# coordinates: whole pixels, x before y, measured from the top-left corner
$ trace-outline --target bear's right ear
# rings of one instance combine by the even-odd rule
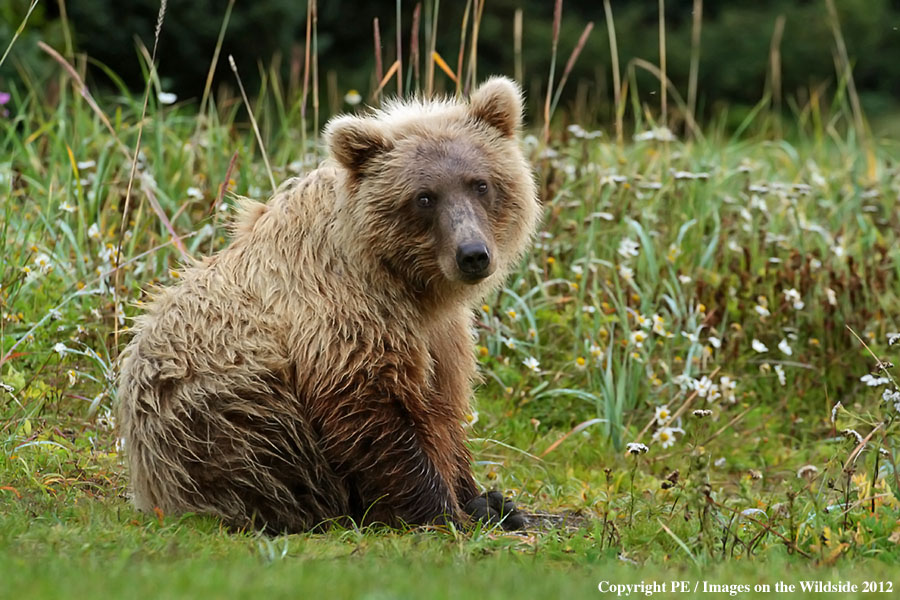
[[[373,119],[362,118],[354,116],[342,116],[331,120],[326,127],[325,136],[330,154],[343,166],[354,174],[358,174],[371,159],[391,149],[392,145],[383,126]]]

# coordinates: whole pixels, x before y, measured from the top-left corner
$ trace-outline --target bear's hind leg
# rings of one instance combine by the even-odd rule
[[[185,394],[189,400],[162,402],[143,402],[133,407],[125,425],[126,441],[139,508],[151,509],[158,505],[164,512],[193,512],[216,515],[233,527],[263,529],[272,533],[307,531],[332,518],[347,514],[347,493],[318,450],[316,436],[306,420],[296,414],[297,403],[275,386],[264,386],[252,392],[199,389],[184,382],[174,396]],[[167,404],[171,410],[152,410]]]

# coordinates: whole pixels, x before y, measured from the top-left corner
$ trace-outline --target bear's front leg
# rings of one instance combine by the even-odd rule
[[[462,523],[464,519],[451,484],[453,473],[442,473],[439,464],[426,450],[430,437],[399,400],[376,399],[364,401],[358,397],[333,407],[332,414],[320,422],[323,452],[336,473],[346,481],[351,497],[351,516],[358,523],[384,523],[389,525]]]

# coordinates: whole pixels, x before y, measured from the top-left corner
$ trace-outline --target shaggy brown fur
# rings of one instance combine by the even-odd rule
[[[140,509],[214,514],[237,527],[264,527],[271,531],[302,531],[346,515],[360,522],[413,523],[467,520],[462,508],[478,495],[462,426],[475,370],[470,334],[472,305],[501,282],[523,252],[538,220],[539,206],[531,172],[518,146],[521,94],[509,80],[495,78],[482,85],[467,104],[451,100],[396,103],[365,117],[347,116],[330,121],[325,134],[332,159],[304,178],[286,181],[267,204],[247,203],[234,227],[234,240],[226,250],[184,271],[179,285],[159,291],[145,315],[138,318],[120,367],[120,421],[129,461],[134,502]]]

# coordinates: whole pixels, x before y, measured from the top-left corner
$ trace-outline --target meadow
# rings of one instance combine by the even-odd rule
[[[267,198],[274,182],[310,171],[323,157],[305,94],[294,97],[272,76],[254,96],[250,123],[245,96],[224,93],[181,101],[166,94],[149,67],[147,93],[132,92],[106,72],[116,92],[94,97],[82,81],[83,64],[55,55],[60,68],[48,82],[21,71],[0,124],[0,589],[11,597],[103,594],[166,597],[290,595],[385,598],[592,596],[603,580],[617,585],[673,581],[738,586],[768,585],[847,581],[880,595],[892,593],[900,554],[900,397],[892,363],[898,332],[900,143],[880,137],[859,112],[845,78],[826,99],[814,93],[781,116],[767,97],[734,128],[724,116],[701,126],[657,121],[631,81],[616,129],[579,126],[576,113],[530,114],[524,142],[540,185],[545,217],[532,250],[505,287],[476,311],[476,351],[482,374],[468,423],[477,479],[487,488],[504,490],[531,514],[528,530],[412,528],[407,530],[343,529],[324,533],[270,537],[251,531],[230,533],[211,517],[137,513],[131,506],[116,425],[116,360],[149,287],[177,282],[180,266],[225,247],[236,197]]]

